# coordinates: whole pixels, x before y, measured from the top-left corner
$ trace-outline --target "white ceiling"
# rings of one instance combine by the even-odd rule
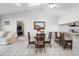
[[[7,14],[20,12],[25,11],[36,9],[41,8],[39,9],[44,8],[48,8],[46,7],[50,4],[43,4],[43,3],[39,6],[35,6],[29,7],[27,3],[21,3],[21,7],[16,6],[14,3],[0,3],[0,15],[4,15]],[[58,7],[51,9],[53,13],[54,11],[54,14],[56,14],[60,15],[64,13],[65,12],[66,12],[79,5],[78,3],[57,3]]]

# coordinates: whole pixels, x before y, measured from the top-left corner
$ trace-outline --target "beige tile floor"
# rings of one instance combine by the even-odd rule
[[[38,49],[37,54],[36,51],[35,53],[36,49],[34,45],[30,45],[29,48],[27,48],[28,44],[28,43],[27,39],[17,39],[16,43],[9,45],[0,45],[0,56],[78,56],[79,54],[79,47],[77,43],[77,46],[75,45],[78,41],[79,43],[79,40],[75,41],[74,42],[73,49],[72,50],[68,49],[62,50],[64,49],[55,42],[54,43],[54,39],[52,39],[52,49],[49,44],[46,44],[45,49],[46,49],[46,53],[42,50],[44,49]]]

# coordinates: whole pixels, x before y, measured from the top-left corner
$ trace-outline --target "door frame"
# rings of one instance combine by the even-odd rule
[[[23,19],[22,21],[16,21],[17,25],[16,26],[18,26],[18,22],[20,22],[24,25],[22,26],[23,32],[23,36],[25,36],[25,27]],[[17,27],[16,28],[16,33],[17,31]]]

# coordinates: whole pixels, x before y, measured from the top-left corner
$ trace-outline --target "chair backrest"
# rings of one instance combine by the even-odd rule
[[[49,37],[48,37],[50,42],[51,42],[52,34],[52,32],[49,32]]]
[[[28,41],[30,42],[31,37],[30,36],[30,32],[28,32]]]
[[[57,38],[57,32],[55,32],[55,41]]]
[[[58,39],[60,37],[60,33],[59,32],[55,32],[55,39]]]
[[[37,45],[42,43],[42,44],[44,48],[45,42],[45,34],[37,34]]]
[[[61,40],[64,40],[64,33],[60,33],[60,36]]]
[[[37,40],[42,41],[46,40],[45,39],[45,34],[37,34]]]

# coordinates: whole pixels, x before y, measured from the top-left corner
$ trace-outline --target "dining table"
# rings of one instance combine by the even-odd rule
[[[48,39],[47,41],[46,39],[47,39],[49,38],[45,38],[45,42],[45,44],[49,43]],[[34,38],[37,42],[37,36],[34,36]],[[43,34],[48,35],[46,33],[42,33]],[[41,33],[37,33],[37,34],[41,34]]]

